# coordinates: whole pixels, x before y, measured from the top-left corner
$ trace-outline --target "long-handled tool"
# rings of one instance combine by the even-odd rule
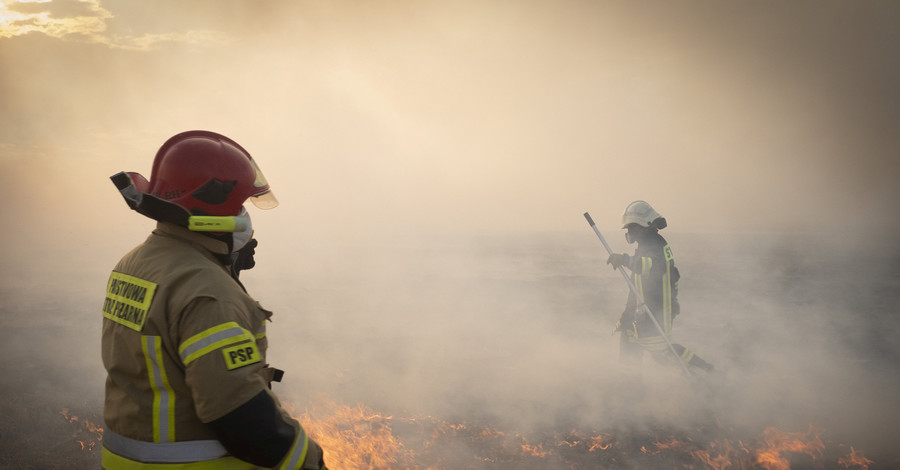
[[[644,313],[648,315],[654,325],[664,339],[671,353],[676,357],[684,372],[687,376],[691,376],[690,372],[680,355],[675,350],[667,335],[663,330],[645,302],[642,295],[638,292],[636,287],[631,278],[625,270],[623,266],[619,266],[617,270],[621,273],[635,297],[637,303]],[[610,247],[587,211],[583,214],[609,254],[612,255],[613,253]]]

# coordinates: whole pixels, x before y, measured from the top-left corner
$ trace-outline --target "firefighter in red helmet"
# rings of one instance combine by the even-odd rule
[[[266,364],[266,324],[273,315],[250,296],[238,280],[239,270],[252,267],[255,243],[250,218],[243,206],[248,199],[261,209],[271,209],[278,203],[250,153],[228,137],[208,131],[189,131],[171,137],[157,152],[149,181],[139,174],[121,172],[111,178],[131,208],[157,221],[157,227],[144,242],[125,255],[110,274],[103,310],[102,359],[107,372],[102,463],[104,470],[225,469],[325,469],[322,449],[307,435],[302,426],[283,409],[271,390],[271,382],[280,380],[282,372]]]
[[[712,370],[713,366],[680,344],[672,344],[672,348],[681,357],[675,358],[669,349],[666,339],[671,333],[673,322],[680,310],[677,297],[680,275],[675,263],[673,253],[668,243],[658,232],[668,226],[665,219],[646,202],[638,200],[628,205],[623,213],[622,228],[627,230],[625,237],[629,244],[638,243],[634,255],[615,253],[610,255],[607,261],[615,270],[622,266],[631,271],[634,286],[655,318],[659,329],[638,304],[634,292],[630,293],[623,313],[615,329],[620,332],[620,359],[626,376],[636,380],[640,372],[641,359],[644,351],[649,352],[658,362],[670,364],[681,361],[692,374],[704,376]]]

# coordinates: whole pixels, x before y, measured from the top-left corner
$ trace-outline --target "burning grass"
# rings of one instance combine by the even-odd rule
[[[827,446],[823,438],[824,431],[814,426],[802,431],[791,432],[768,427],[755,437],[738,437],[735,432],[714,426],[691,429],[662,428],[601,430],[533,433],[528,435],[494,429],[486,425],[449,423],[433,417],[406,418],[381,414],[363,405],[347,406],[325,400],[296,416],[326,451],[326,460],[331,468],[349,470],[372,469],[412,470],[463,469],[584,469],[611,468],[782,470],[794,468],[835,469],[875,469],[874,462],[855,449],[840,444]]]
[[[496,429],[487,423],[453,423],[431,416],[403,417],[384,414],[360,404],[349,406],[321,399],[301,412],[291,410],[326,451],[326,460],[332,470],[388,470],[599,469],[659,469],[700,470],[863,469],[900,468],[900,462],[879,462],[866,456],[864,451],[827,440],[824,430],[811,425],[807,430],[789,431],[769,427],[750,437],[713,425],[691,429],[657,427],[551,431],[524,433]],[[1,407],[3,423],[0,433],[0,468],[31,469],[98,469],[103,430],[98,410],[87,409],[83,406],[55,408],[49,404],[34,402],[34,395],[10,393]]]
[[[102,434],[100,410],[86,403],[74,402],[61,407],[58,401],[48,398],[39,392],[21,393],[4,386],[3,402],[0,406],[0,469],[40,470],[97,469],[100,463],[100,445]]]

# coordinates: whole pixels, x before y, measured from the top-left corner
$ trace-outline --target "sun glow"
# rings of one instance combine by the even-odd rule
[[[52,1],[16,1],[0,3],[0,37],[9,38],[35,32],[56,38],[62,38],[72,35],[81,35],[87,37],[96,37],[106,30],[106,21],[114,16],[107,10],[103,8],[97,0],[89,0],[81,2],[82,10],[76,13],[60,14],[52,10]],[[37,8],[33,4],[41,4],[43,8]]]
[[[77,9],[62,11],[50,0],[19,0],[0,2],[0,38],[10,38],[35,33],[55,38],[94,44],[101,44],[114,49],[145,51],[158,48],[161,44],[176,43],[196,45],[211,44],[225,44],[229,42],[226,34],[208,30],[198,30],[160,34],[120,35],[109,30],[109,22],[116,16],[101,5],[100,0],[80,0]]]

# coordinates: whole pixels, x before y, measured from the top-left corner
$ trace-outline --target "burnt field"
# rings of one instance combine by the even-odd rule
[[[900,414],[896,398],[900,389],[900,310],[900,248],[893,243],[792,237],[666,233],[681,273],[681,315],[675,320],[674,338],[717,366],[718,373],[704,381],[687,380],[676,371],[645,360],[641,389],[625,389],[618,379],[617,338],[610,335],[625,303],[627,286],[605,263],[603,248],[587,228],[583,233],[526,236],[332,243],[282,257],[261,238],[257,268],[243,275],[250,292],[277,315],[270,329],[270,362],[288,373],[276,391],[326,450],[332,469],[720,468],[900,468]],[[2,311],[3,379],[0,383],[0,468],[69,469],[99,468],[104,377],[99,352],[100,307],[109,266],[85,262],[75,252],[4,274]],[[615,249],[626,248],[617,232],[606,235]]]

